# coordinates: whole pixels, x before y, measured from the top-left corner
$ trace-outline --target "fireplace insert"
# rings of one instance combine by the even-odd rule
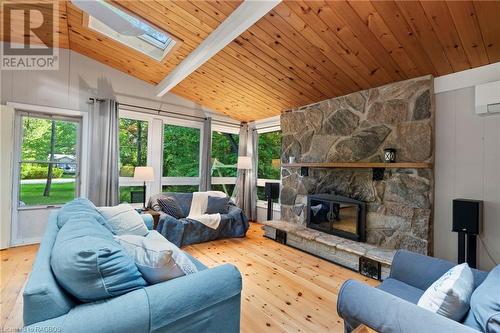
[[[366,207],[365,202],[342,196],[330,194],[318,194],[308,196],[308,206],[307,227],[349,239],[362,242],[366,241],[365,227],[366,219]]]

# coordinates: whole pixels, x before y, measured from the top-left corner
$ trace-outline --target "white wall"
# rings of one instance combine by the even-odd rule
[[[436,96],[436,134],[435,189],[434,242],[434,256],[455,261],[457,257],[457,233],[451,232],[452,222],[452,200],[456,198],[463,198],[484,200],[484,225],[480,236],[496,263],[500,264],[500,115],[483,117],[475,114],[474,105],[474,87],[466,87],[454,90],[443,89]],[[482,243],[478,239],[478,266],[482,269],[491,269],[495,264],[488,256]],[[444,87],[437,78],[437,82],[440,87]],[[470,79],[469,84],[476,83]],[[485,78],[486,82],[491,79]],[[500,79],[500,74],[496,79]]]
[[[11,210],[12,176],[12,171],[11,164],[13,153],[13,141],[14,135],[13,131],[14,125],[14,109],[0,105],[0,150],[2,158],[0,158],[0,250],[8,247],[10,242],[11,222]]]
[[[212,111],[197,104],[170,93],[160,98],[155,97],[155,86],[140,80],[72,51],[60,49],[60,57],[59,70],[53,71],[1,71],[1,103],[15,102],[70,109],[83,111],[88,110],[88,97],[110,98],[115,97],[119,102],[135,104],[148,107],[161,108],[165,110],[190,114],[203,114]]]

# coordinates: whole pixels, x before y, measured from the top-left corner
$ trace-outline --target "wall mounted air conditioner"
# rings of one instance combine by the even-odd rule
[[[476,114],[483,115],[500,114],[500,81],[491,82],[475,86],[475,106]]]

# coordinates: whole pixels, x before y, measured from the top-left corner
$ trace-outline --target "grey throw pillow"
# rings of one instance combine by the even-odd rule
[[[229,210],[229,197],[215,197],[209,196],[208,199],[206,214],[216,214],[218,213],[223,214],[227,214]]]
[[[164,198],[162,198],[157,200],[158,203],[162,211],[171,216],[177,219],[183,218],[185,217],[183,212],[181,208],[174,198],[168,197]]]

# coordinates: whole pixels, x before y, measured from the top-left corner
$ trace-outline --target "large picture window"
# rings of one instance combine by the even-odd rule
[[[280,176],[281,138],[281,131],[272,131],[274,132],[261,133],[259,134],[258,147],[258,180],[257,195],[259,200],[266,200],[265,195],[265,189],[264,187],[266,182],[280,182]],[[277,198],[274,202],[278,202]]]
[[[163,128],[163,167],[162,192],[193,192],[198,191],[199,187],[200,161],[200,150],[201,128],[189,127],[169,124],[165,124]]]
[[[120,175],[120,202],[130,202],[128,203],[142,202],[142,194],[143,190],[142,183],[134,181],[132,178],[134,174],[135,167],[140,166],[147,166],[148,146],[148,134],[149,122],[145,120],[132,119],[128,118],[120,118],[119,127],[120,163],[119,161]]]
[[[166,124],[164,128],[163,165],[163,177],[199,177],[200,153],[200,129]]]
[[[120,160],[120,177],[133,177],[135,167],[140,166],[147,166],[148,127],[148,121],[123,118],[121,118],[119,128]]]
[[[236,181],[237,172],[237,168],[236,168],[238,157],[239,135],[235,133],[231,133],[219,131],[212,131],[212,168],[211,172],[212,178],[212,190],[216,190],[224,192],[231,197],[233,193]]]

